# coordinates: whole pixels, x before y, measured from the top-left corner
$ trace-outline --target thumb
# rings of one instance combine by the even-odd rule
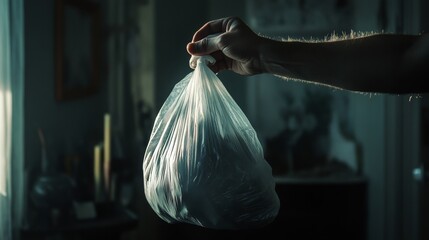
[[[198,41],[190,43],[188,43],[187,48],[188,53],[192,55],[207,55],[219,50],[220,50],[216,42],[216,39],[218,38],[205,38]]]

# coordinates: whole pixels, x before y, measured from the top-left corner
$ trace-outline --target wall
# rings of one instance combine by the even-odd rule
[[[155,36],[156,42],[155,63],[155,86],[156,92],[155,96],[156,102],[156,108],[159,109],[167,98],[175,84],[188,74],[192,70],[189,66],[189,60],[190,56],[186,50],[187,43],[190,42],[195,31],[199,28],[208,20],[207,15],[207,8],[206,1],[191,0],[187,1],[174,1],[160,0],[155,3]]]
[[[101,75],[101,89],[94,95],[77,100],[60,102],[55,99],[55,90],[54,27],[54,0],[47,0],[42,3],[38,1],[25,1],[25,8],[25,126],[25,162],[27,170],[37,174],[40,168],[41,152],[37,129],[42,128],[44,132],[48,147],[48,156],[53,161],[58,161],[59,156],[66,153],[72,153],[80,148],[84,150],[91,150],[91,141],[98,140],[102,137],[103,114],[106,110],[106,88],[104,70]]]
[[[382,95],[360,94],[350,94],[350,102],[349,117],[355,130],[357,139],[362,143],[363,153],[363,172],[368,180],[368,240],[379,239],[386,239],[386,171],[385,166],[387,157],[385,150],[387,145],[386,140],[386,96]],[[355,24],[355,31],[367,32],[376,31],[381,31],[382,26],[378,18],[379,8],[379,1],[354,1],[355,13],[356,13]]]
[[[356,94],[351,96],[349,113],[358,137],[364,149],[364,173],[369,182],[368,236],[368,240],[377,239],[397,240],[402,239],[416,239],[417,204],[412,203],[416,193],[416,183],[410,180],[412,167],[418,158],[418,123],[418,117],[415,110],[419,105],[419,100],[408,95],[403,96],[372,94]],[[357,15],[355,27],[355,31],[382,31],[396,33],[406,32],[415,33],[418,26],[412,20],[419,17],[418,10],[415,6],[416,1],[404,1],[398,0],[376,1],[354,1]],[[382,8],[386,9],[384,15],[386,19],[382,18]]]

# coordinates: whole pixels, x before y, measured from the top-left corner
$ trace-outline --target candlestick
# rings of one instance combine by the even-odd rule
[[[102,172],[101,163],[101,146],[102,145],[98,144],[94,147],[94,179],[95,197],[95,201],[101,201],[102,197],[102,193],[101,176],[101,170]]]

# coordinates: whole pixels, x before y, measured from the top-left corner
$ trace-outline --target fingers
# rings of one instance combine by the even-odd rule
[[[242,27],[242,22],[240,18],[234,17],[229,17],[210,21],[205,24],[195,33],[193,37],[192,42],[187,44],[186,48],[189,54],[198,56],[211,54],[216,60],[216,64],[209,66],[214,72],[218,72],[222,70],[229,69],[231,68],[231,59],[225,55],[222,51],[229,43],[228,32],[233,31]]]
[[[200,29],[196,31],[192,39],[192,42],[198,41],[210,35],[224,32],[227,30],[225,29],[224,28],[224,23],[225,19],[216,19],[218,20],[213,20],[203,25]]]
[[[209,54],[218,50],[219,50],[217,46],[217,41],[218,41],[216,37],[207,37],[211,35],[224,32],[223,23],[225,19],[217,19],[207,23],[196,32],[193,37],[192,42],[187,45],[187,50],[189,54],[194,55],[204,55]]]
[[[242,21],[236,17],[228,17],[215,20],[208,22],[195,33],[193,37],[192,42],[187,45],[187,50],[189,54],[194,55],[200,55],[209,54],[216,51],[221,50],[219,44],[221,38],[226,36],[224,33],[231,31],[238,26],[239,26]]]
[[[223,18],[210,21],[205,24],[198,30],[197,30],[192,39],[192,42],[198,41],[210,35],[222,33],[230,31],[233,26],[238,24],[242,22],[240,18],[236,17],[226,17],[228,18]]]
[[[198,55],[196,56],[210,54],[216,51],[220,50],[218,46],[218,37],[213,37],[211,38],[204,38],[198,41],[190,43],[188,43],[187,48],[188,53],[192,55]]]

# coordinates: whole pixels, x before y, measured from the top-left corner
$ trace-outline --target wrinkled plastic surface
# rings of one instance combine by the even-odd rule
[[[280,205],[271,168],[264,158],[262,148],[255,131],[245,115],[227,91],[221,81],[205,64],[214,60],[207,57],[198,58],[196,68],[175,86],[157,116],[143,160],[144,191],[147,201],[160,218],[170,223],[182,222],[215,229],[242,229],[263,227],[273,221],[278,213]]]

